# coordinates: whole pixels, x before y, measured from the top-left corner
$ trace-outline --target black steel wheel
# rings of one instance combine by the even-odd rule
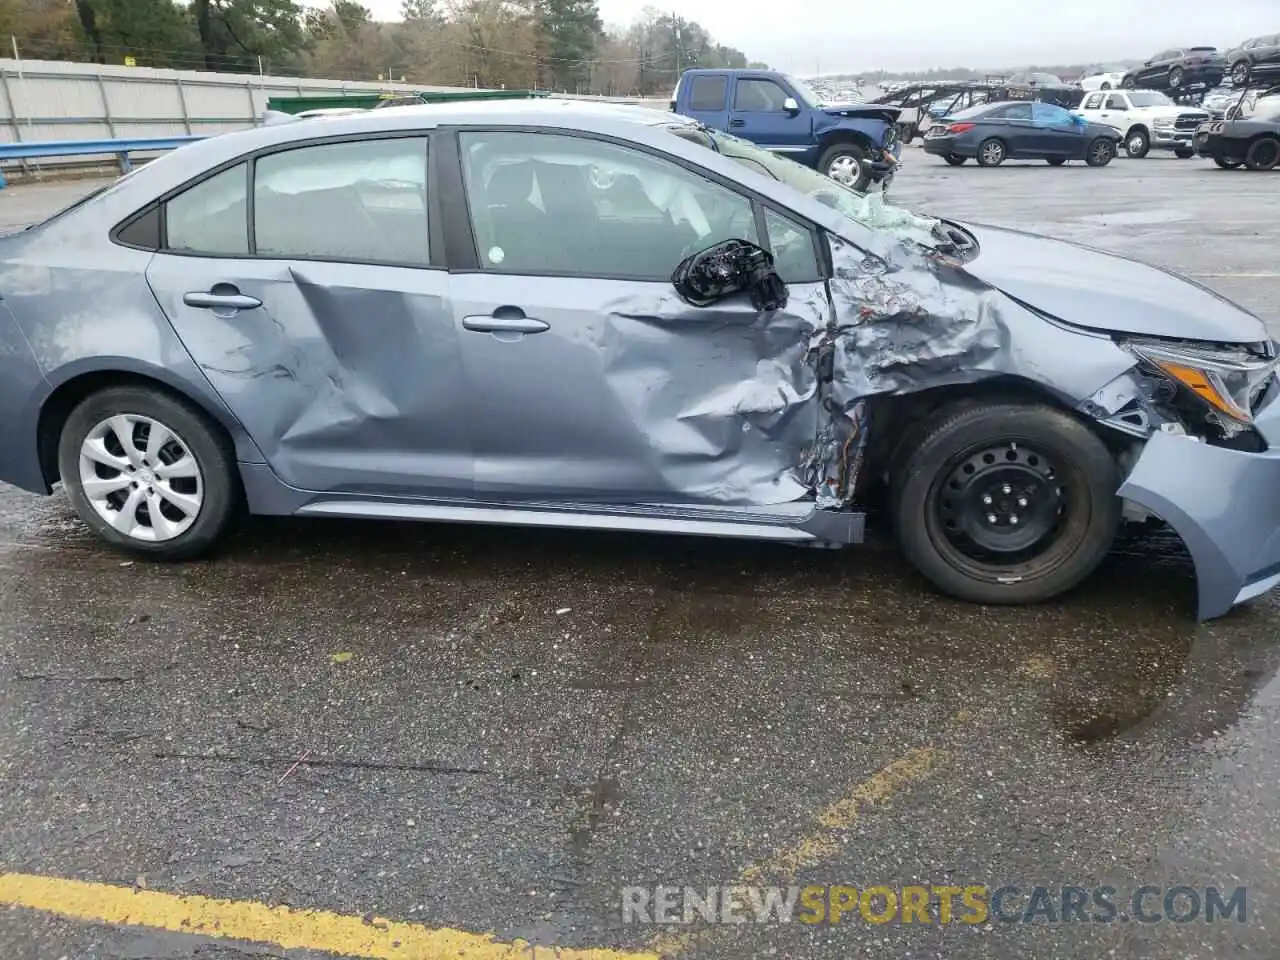
[[[1099,437],[1070,415],[1037,403],[978,404],[944,414],[923,431],[922,439],[897,468],[891,482],[898,539],[906,557],[941,590],[959,598],[982,603],[1030,603],[1049,599],[1075,586],[1095,569],[1116,536],[1120,521],[1119,472],[1111,453]]]
[[[1251,171],[1269,171],[1280,165],[1280,139],[1270,136],[1265,136],[1256,140],[1250,145],[1245,158],[1245,164]]]

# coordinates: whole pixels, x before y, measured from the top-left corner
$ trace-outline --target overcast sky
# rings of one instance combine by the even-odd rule
[[[788,3],[781,0],[684,0],[679,4],[670,7],[707,28],[716,39],[783,70],[805,74],[880,69],[907,70],[954,66],[995,68],[1054,63],[1099,62],[1120,58],[1145,58],[1165,47],[1209,44],[1225,48],[1253,35],[1280,32],[1280,0],[1063,0],[1048,4],[1026,0],[886,0]],[[630,23],[651,0],[600,0],[601,15],[608,25]],[[400,0],[363,0],[379,20],[399,19]]]

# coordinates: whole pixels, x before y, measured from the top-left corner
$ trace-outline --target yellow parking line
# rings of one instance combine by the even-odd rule
[[[527,960],[532,955],[530,945],[522,940],[503,944],[489,935],[444,928],[434,929],[415,924],[320,911],[274,907],[251,901],[236,901],[189,896],[36,875],[9,873],[0,875],[0,904],[24,907],[79,920],[116,925],[140,926],[208,937],[225,938],[375,960]],[[547,948],[546,955],[561,960],[659,960],[655,954],[604,949]]]

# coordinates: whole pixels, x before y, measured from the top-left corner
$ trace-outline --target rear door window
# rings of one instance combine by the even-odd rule
[[[691,86],[689,109],[696,111],[709,112],[721,111],[725,109],[728,82],[725,76],[697,76]]]
[[[166,202],[166,248],[177,252],[221,256],[247,256],[249,252],[247,192],[248,179],[247,164],[242,162],[200,182]]]

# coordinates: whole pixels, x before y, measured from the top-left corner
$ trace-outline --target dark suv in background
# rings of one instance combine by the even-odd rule
[[[1122,87],[1132,89],[1137,88],[1178,92],[1190,86],[1216,86],[1226,73],[1226,58],[1211,46],[1196,46],[1162,51],[1125,75],[1122,81]]]
[[[1237,87],[1244,87],[1255,81],[1280,78],[1280,33],[1252,38],[1228,51],[1225,56],[1228,74],[1233,85]]]

